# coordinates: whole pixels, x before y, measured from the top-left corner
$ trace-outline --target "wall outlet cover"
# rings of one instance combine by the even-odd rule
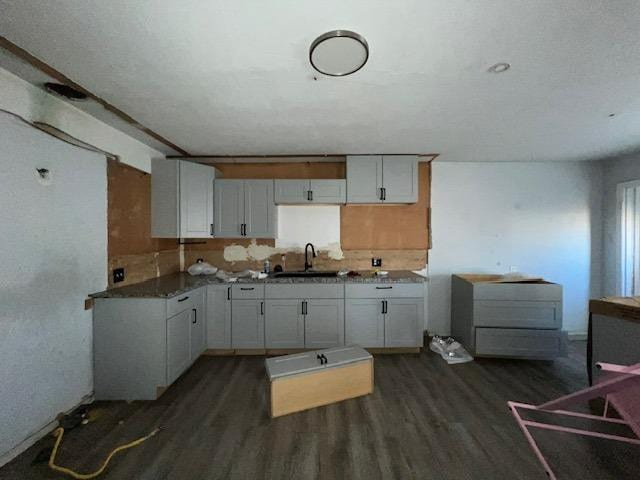
[[[117,283],[121,282],[125,280],[125,269],[123,268],[117,268],[113,270],[113,283]]]
[[[382,265],[382,258],[372,258],[372,267],[381,267]]]

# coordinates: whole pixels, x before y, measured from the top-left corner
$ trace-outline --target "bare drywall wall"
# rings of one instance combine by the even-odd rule
[[[0,263],[3,269],[0,278],[0,430],[0,464],[29,444],[31,440],[61,412],[73,407],[92,392],[92,311],[84,311],[84,301],[88,293],[106,288],[107,243],[106,220],[107,202],[106,157],[64,143],[5,113],[0,113]],[[49,180],[41,180],[36,168],[49,169]]]
[[[600,295],[601,267],[600,243],[601,233],[601,168],[598,162],[526,163],[440,163],[436,161],[432,165],[433,246],[429,256],[430,288],[428,329],[433,333],[448,334],[450,330],[450,286],[452,273],[506,273],[512,268],[562,284],[564,296],[564,329],[574,333],[586,333],[589,298]]]

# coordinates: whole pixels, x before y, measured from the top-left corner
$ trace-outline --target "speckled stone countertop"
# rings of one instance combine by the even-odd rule
[[[225,282],[215,277],[215,275],[192,276],[184,272],[163,276],[127,286],[114,288],[89,295],[94,298],[170,298],[209,284],[256,283],[300,284],[355,283],[423,283],[427,279],[410,271],[390,271],[387,276],[377,276],[370,272],[359,272],[361,276],[349,277],[345,276],[335,277],[280,278],[268,277],[262,280],[247,278],[241,278],[234,282]]]

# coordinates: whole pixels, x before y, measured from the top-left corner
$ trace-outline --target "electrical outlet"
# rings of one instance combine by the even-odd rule
[[[381,267],[382,265],[382,258],[372,258],[372,267]]]
[[[123,268],[117,268],[113,270],[113,283],[117,283],[121,282],[125,280],[125,269]]]

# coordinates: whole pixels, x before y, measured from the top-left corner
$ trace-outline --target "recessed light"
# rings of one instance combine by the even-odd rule
[[[511,67],[512,66],[508,63],[504,62],[500,62],[493,65],[488,69],[488,72],[493,73],[502,73],[510,69]]]
[[[312,42],[309,52],[309,60],[314,69],[325,75],[332,76],[345,76],[354,73],[362,68],[366,64],[369,54],[369,49],[367,41],[358,33],[346,30],[334,30],[321,35]]]
[[[49,92],[55,94],[64,98],[71,101],[82,101],[87,100],[88,96],[84,93],[72,87],[63,84],[48,82],[44,84],[45,89]]]

